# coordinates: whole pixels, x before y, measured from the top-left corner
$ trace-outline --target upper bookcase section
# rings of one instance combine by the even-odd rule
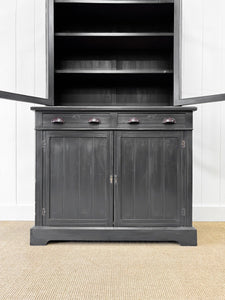
[[[173,104],[173,49],[174,27],[174,5],[172,1],[55,1],[54,17],[55,38],[54,42],[55,52],[55,87],[54,92],[56,105],[133,105],[168,106]]]
[[[0,98],[50,105],[109,105],[166,106],[191,104],[225,100],[225,19],[223,15],[225,10],[225,1],[219,0],[113,0],[54,0],[28,1],[1,1],[0,36],[1,40],[0,55]]]

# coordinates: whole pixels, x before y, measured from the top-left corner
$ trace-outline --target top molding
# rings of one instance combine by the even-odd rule
[[[174,3],[174,0],[56,0],[53,2],[58,3],[72,3],[97,4],[151,4],[168,3]]]

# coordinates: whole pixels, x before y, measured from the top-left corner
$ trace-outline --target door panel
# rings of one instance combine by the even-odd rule
[[[180,224],[180,218],[181,182],[181,146],[182,132],[119,132],[116,133],[115,156],[115,173],[118,177],[118,182],[115,186],[115,222],[116,226],[173,226]]]
[[[1,42],[0,53],[0,98],[4,99],[49,105],[53,105],[52,82],[48,75],[53,75],[51,65],[53,61],[51,56],[48,69],[46,63],[48,59],[47,48],[46,35],[49,35],[49,41],[53,40],[53,35],[50,31],[50,27],[46,18],[46,10],[53,5],[53,1],[40,0],[42,1],[31,0],[17,1],[14,0],[10,1],[1,1],[0,6],[0,38]],[[46,28],[49,30],[48,34]],[[51,49],[50,43],[48,43]]]
[[[225,100],[225,22],[223,14],[225,7],[225,1],[217,0],[213,1],[209,0],[175,0],[175,49],[174,54],[175,67],[175,92],[174,96],[176,105],[201,103]]]
[[[45,159],[46,173],[45,184],[46,192],[45,196],[46,206],[46,212],[45,225],[55,225],[68,226],[72,225],[81,226],[112,226],[112,221],[113,213],[112,206],[113,186],[110,182],[110,176],[113,171],[112,138],[112,133],[108,132],[46,132],[46,148]]]

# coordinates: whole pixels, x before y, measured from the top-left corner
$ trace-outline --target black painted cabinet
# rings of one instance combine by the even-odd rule
[[[138,226],[175,226],[182,225],[181,214],[181,201],[183,193],[180,188],[182,175],[181,158],[183,132],[121,131],[116,132],[110,131],[46,131],[44,135],[44,155],[43,159],[44,165],[43,173],[45,174],[43,189],[45,193],[44,200],[45,212],[42,223],[47,226]]]
[[[196,231],[192,226],[192,114],[195,108],[189,107],[185,108],[165,107],[152,108],[146,107],[118,107],[74,107],[34,108],[36,115],[36,159],[37,163],[36,176],[36,217],[35,226],[31,230],[31,245],[43,245],[52,240],[101,241],[176,241],[183,245],[196,245]]]
[[[77,131],[73,132],[63,131],[46,131],[44,139],[46,146],[44,152],[44,174],[46,174],[44,181],[44,189],[46,192],[44,197],[46,213],[43,222],[47,226],[112,226],[113,222],[113,188],[110,182],[110,177],[113,173],[113,155],[112,132],[98,132],[88,131],[83,132]]]
[[[182,132],[155,132],[147,131],[143,132],[133,131],[115,132],[115,170],[117,185],[115,185],[115,224],[119,226],[176,226],[181,225],[181,203],[182,195],[181,182],[182,178],[181,167],[181,152],[185,149],[182,149]]]
[[[190,32],[186,31],[188,26],[184,22],[186,16],[185,11],[193,10],[194,20],[198,18],[198,10],[194,11],[192,4],[185,0],[64,0],[46,0],[46,26],[47,44],[46,50],[47,58],[47,78],[48,84],[46,98],[40,98],[33,95],[23,95],[2,91],[0,86],[0,98],[42,104],[52,106],[114,105],[163,106],[183,105],[225,100],[224,87],[216,92],[213,83],[208,82],[210,95],[202,95],[198,92],[188,91],[186,99],[182,92],[182,81],[185,81],[185,75],[183,71],[184,59],[181,51],[185,46],[186,38],[190,36]],[[213,26],[209,13],[205,21],[207,25],[203,30],[202,22],[196,22],[196,32],[205,36],[214,32],[218,32],[218,40],[222,39],[223,31]],[[216,53],[218,45],[212,45],[211,41],[205,45],[211,53],[212,46]],[[21,41],[23,50],[29,52],[29,43]],[[211,1],[205,4],[205,10],[210,9]],[[209,55],[210,64],[214,63]],[[211,72],[211,67],[204,72]],[[198,53],[201,48],[196,48]],[[196,61],[202,58],[196,57]],[[191,38],[195,39],[195,34]]]

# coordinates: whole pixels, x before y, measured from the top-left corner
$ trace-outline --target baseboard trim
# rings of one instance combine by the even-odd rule
[[[34,221],[35,216],[35,212],[34,205],[0,205],[0,220],[3,221]]]
[[[34,205],[0,205],[0,220],[3,221],[34,221],[35,212],[34,209]],[[212,221],[217,222],[225,222],[225,206],[207,206],[209,207],[201,206],[195,206],[193,209],[193,220],[196,221],[204,221],[208,222]]]
[[[225,220],[225,206],[195,206],[193,209],[193,220],[196,221],[220,222],[224,222]]]

